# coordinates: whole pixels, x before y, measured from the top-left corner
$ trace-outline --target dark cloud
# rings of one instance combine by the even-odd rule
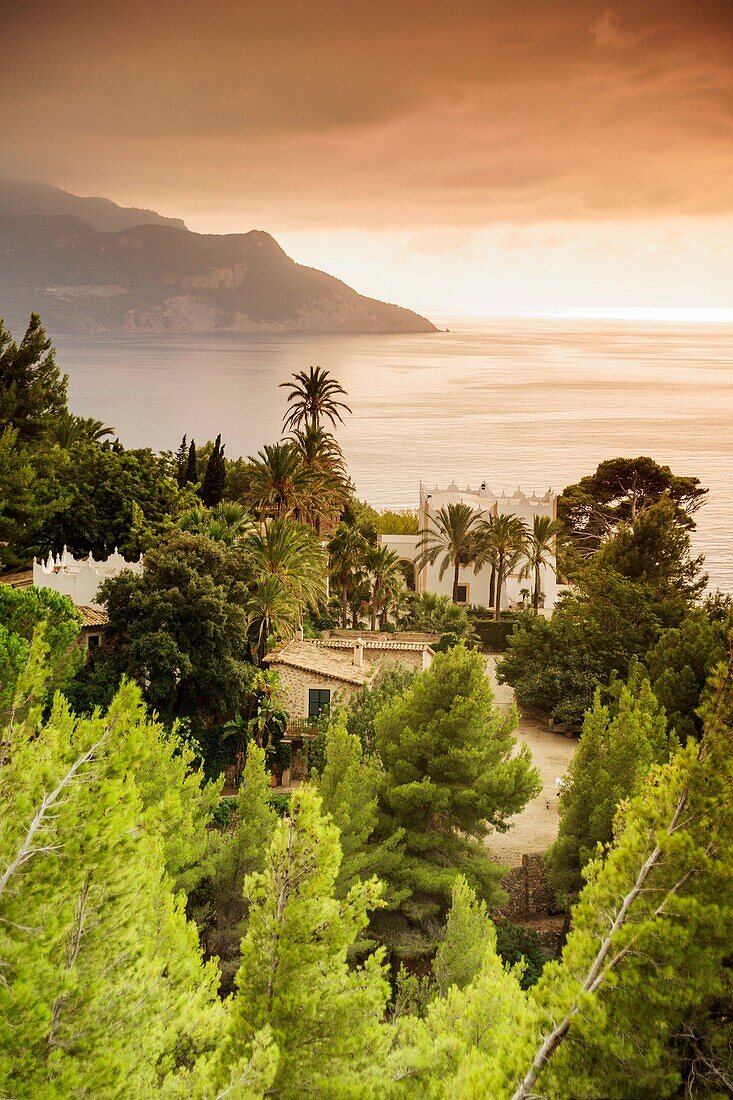
[[[6,160],[14,173],[40,177],[81,192],[104,192],[119,200],[163,207],[168,212],[225,212],[242,224],[392,226],[428,224],[477,224],[494,220],[569,219],[727,213],[733,209],[733,6],[730,0],[622,0],[618,3],[474,0],[292,1],[239,0],[227,3],[26,0],[4,6],[0,103]]]

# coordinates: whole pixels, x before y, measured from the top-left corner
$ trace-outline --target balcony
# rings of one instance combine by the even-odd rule
[[[291,743],[295,741],[310,740],[317,736],[319,730],[313,719],[303,718],[296,718],[288,721],[283,737],[283,741]]]

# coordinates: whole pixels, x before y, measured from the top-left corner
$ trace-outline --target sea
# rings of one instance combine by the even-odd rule
[[[733,594],[733,324],[688,324],[619,320],[518,318],[465,321],[430,335],[182,335],[54,336],[60,366],[69,376],[70,407],[77,413],[109,423],[126,446],[174,450],[184,434],[200,443],[221,433],[228,457],[248,456],[279,436],[287,394],[278,386],[294,372],[317,364],[332,372],[348,392],[352,413],[337,430],[358,495],[379,507],[408,508],[417,506],[419,483],[478,487],[483,480],[494,491],[558,492],[610,457],[648,455],[680,475],[695,475],[711,491],[697,515],[696,552],[705,554],[711,587]]]

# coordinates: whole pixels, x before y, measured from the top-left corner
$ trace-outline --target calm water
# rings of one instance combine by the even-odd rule
[[[558,490],[594,469],[600,460],[618,455],[648,454],[682,474],[696,474],[710,489],[709,500],[698,515],[697,547],[706,554],[712,584],[733,593],[733,325],[674,326],[622,322],[514,321],[462,326],[460,331],[424,336],[301,337],[191,336],[60,337],[56,340],[60,363],[70,376],[70,403],[76,412],[97,417],[114,426],[125,445],[175,448],[184,432],[201,442],[221,432],[230,456],[251,453],[277,437],[286,396],[277,385],[294,371],[315,363],[331,370],[345,385],[354,414],[339,433],[358,493],[378,506],[416,506],[419,481],[478,485],[484,478],[493,489]]]

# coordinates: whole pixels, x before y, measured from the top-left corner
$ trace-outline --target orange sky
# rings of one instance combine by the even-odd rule
[[[370,293],[422,308],[476,310],[607,304],[733,306],[733,0],[625,0],[608,5],[580,0],[406,0],[175,2],[1,1],[4,48],[0,92],[4,163],[13,175],[44,179],[81,194],[95,193],[183,217],[193,229],[216,232],[266,228],[298,259],[329,269]]]

